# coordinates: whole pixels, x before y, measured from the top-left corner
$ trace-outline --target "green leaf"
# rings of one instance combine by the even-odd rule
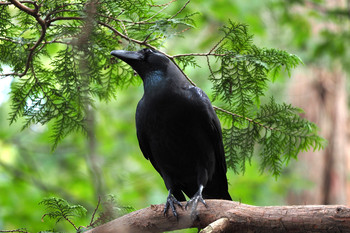
[[[52,219],[56,220],[56,223],[63,219],[64,219],[70,223],[77,229],[71,219],[75,217],[80,218],[86,215],[87,211],[85,208],[80,205],[70,205],[66,200],[59,198],[53,197],[49,197],[51,198],[46,198],[38,204],[40,205],[44,205],[46,208],[47,212],[43,215],[42,219],[47,216],[48,217]]]

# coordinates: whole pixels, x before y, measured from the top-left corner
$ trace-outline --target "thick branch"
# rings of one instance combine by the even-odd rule
[[[37,12],[35,10],[24,5],[21,3],[30,3],[34,4],[34,1],[29,1],[23,2],[15,0],[9,0],[11,3],[21,10],[33,16],[35,16]]]
[[[85,232],[88,233],[100,232],[105,233],[131,232],[135,233],[158,232],[189,228],[203,228],[219,219],[224,219],[218,222],[226,225],[222,227],[228,232],[327,232],[350,232],[350,208],[345,206],[337,205],[326,206],[320,205],[290,206],[273,206],[261,207],[248,205],[230,201],[220,200],[207,200],[208,208],[206,208],[202,205],[198,206],[198,219],[192,221],[190,210],[177,209],[179,216],[178,221],[170,214],[164,218],[162,211],[163,211],[164,205],[153,205],[150,207],[133,212],[100,226]]]

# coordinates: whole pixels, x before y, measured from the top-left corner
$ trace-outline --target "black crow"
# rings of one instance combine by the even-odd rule
[[[165,215],[169,207],[177,218],[175,205],[182,207],[180,201],[186,201],[184,192],[190,199],[185,206],[192,205],[192,214],[194,213],[199,201],[206,205],[204,199],[222,199],[231,200],[228,190],[226,174],[226,164],[220,123],[208,97],[201,89],[192,85],[186,78],[180,69],[166,56],[160,52],[152,49],[147,48],[139,51],[115,50],[110,53],[128,64],[142,77],[144,88],[144,94],[137,107],[136,114],[136,128],[139,145],[146,159],[149,159],[152,164],[162,177],[169,192],[164,210]]]

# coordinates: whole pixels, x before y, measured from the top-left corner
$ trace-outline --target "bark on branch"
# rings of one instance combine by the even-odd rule
[[[192,221],[190,210],[182,210],[178,208],[179,219],[177,221],[175,217],[170,214],[164,217],[162,212],[165,205],[153,205],[150,207],[133,212],[100,226],[85,232],[88,233],[103,233],[134,232],[132,233],[161,232],[189,228],[197,228],[202,229],[216,221],[216,223],[208,227],[206,232],[350,232],[350,208],[342,205],[331,205],[327,206],[323,205],[285,206],[270,206],[262,207],[243,204],[237,202],[221,200],[207,200],[208,208],[206,208],[202,205],[198,205],[198,218]]]

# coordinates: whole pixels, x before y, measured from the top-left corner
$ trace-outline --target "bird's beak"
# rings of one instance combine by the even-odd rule
[[[145,57],[141,53],[137,51],[133,51],[117,50],[113,50],[111,53],[111,55],[115,56],[120,59],[129,64],[130,62],[135,61],[139,61],[143,59]]]

